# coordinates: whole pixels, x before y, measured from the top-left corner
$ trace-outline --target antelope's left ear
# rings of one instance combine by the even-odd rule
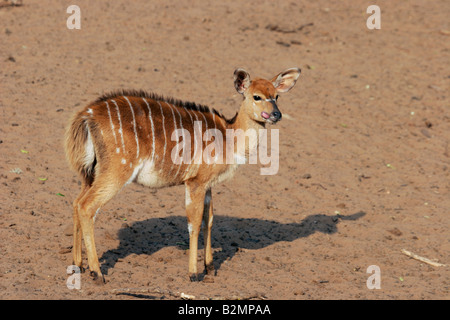
[[[250,76],[248,72],[243,69],[240,68],[235,70],[234,75],[234,84],[236,89],[238,93],[242,94],[247,90],[251,83]]]
[[[301,71],[299,68],[290,68],[281,73],[274,77],[271,81],[278,92],[286,92],[290,90],[295,84],[300,75]]]

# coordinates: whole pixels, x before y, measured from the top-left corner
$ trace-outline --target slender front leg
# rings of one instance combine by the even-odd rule
[[[201,226],[202,219],[204,208],[205,192],[206,192],[204,187],[194,182],[189,181],[185,183],[186,185],[186,211],[188,224],[189,236],[190,239],[189,244],[189,275],[191,281],[198,281],[197,265],[198,243],[198,238]]]
[[[213,223],[213,207],[212,203],[211,188],[206,193],[204,201],[203,224],[204,224],[203,228],[204,236],[204,255],[205,253],[204,261],[206,273],[208,275],[214,275],[214,270],[213,259],[211,243],[211,231]]]

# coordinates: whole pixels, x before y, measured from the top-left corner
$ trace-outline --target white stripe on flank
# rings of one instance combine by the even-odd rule
[[[191,171],[191,169],[195,162],[198,152],[197,153],[198,148],[202,148],[202,146],[198,146],[198,140],[200,140],[200,143],[202,143],[202,133],[200,130],[200,138],[201,139],[196,139],[195,131],[196,127],[195,124],[195,120],[194,123],[193,127],[194,145],[194,152],[193,159],[191,159],[191,166],[189,169],[189,174]],[[195,111],[193,110],[192,110],[196,119],[197,123],[198,122],[200,121]]]
[[[116,149],[116,153],[118,153],[120,152],[120,148],[117,147],[117,138],[115,132],[115,128],[113,123],[111,114],[108,102],[106,101],[105,101],[109,117],[111,129],[112,129],[113,136],[115,141]]]
[[[214,129],[217,130],[216,122],[215,117],[215,113],[212,109],[211,112],[213,116]]]
[[[172,112],[174,123],[174,131],[176,131],[177,130],[176,121],[175,115],[173,110],[172,105],[166,102],[165,102],[170,108]],[[170,173],[172,172],[174,163],[172,159],[172,163],[171,168],[169,172]],[[178,144],[176,145],[177,147],[177,155],[178,153]]]
[[[213,116],[213,121],[215,128],[216,130],[216,128],[215,113],[212,109],[211,112]]]
[[[159,101],[157,101],[158,104],[160,108],[162,117],[162,125],[164,136],[164,145],[163,156],[161,166],[162,167],[164,163],[166,150],[167,144],[166,132],[165,127],[165,119],[162,106],[161,105]]]
[[[145,103],[146,103],[149,113],[149,118],[151,123],[152,135],[152,149],[151,162],[154,163],[155,147],[155,138],[154,125],[152,117],[151,109],[146,99],[144,98],[142,98]]]
[[[196,121],[200,121],[199,120],[195,112],[192,110],[196,119]],[[194,123],[195,125],[195,122]]]
[[[118,115],[119,123],[119,130],[118,130],[121,136],[121,139],[123,152],[125,155],[125,148],[123,135],[122,124],[120,115],[119,108],[115,100],[111,100],[115,105],[116,106],[116,110]]]
[[[194,125],[195,123],[192,116],[190,112],[187,108],[183,109],[187,112],[191,120],[192,124],[192,128],[194,128]],[[185,171],[185,173],[184,178],[185,178],[187,173],[189,172],[191,167],[193,163],[193,159],[190,159],[190,163],[187,167]],[[194,160],[195,158],[195,152],[196,150],[194,149]],[[195,138],[194,140],[194,147],[195,149]]]
[[[132,115],[133,121],[134,130],[136,143],[137,147],[136,156],[137,159],[139,156],[139,141],[137,133],[136,123],[134,111],[131,103],[128,98],[129,97],[123,96],[127,101],[130,107]]]
[[[182,123],[182,118],[181,114],[176,106],[175,109],[177,112],[180,118],[180,124],[182,132],[183,142],[183,144],[186,144],[186,141],[184,133],[184,129]],[[175,175],[175,177],[177,177],[181,168],[182,164],[180,163],[177,171]],[[179,151],[178,149],[177,151]]]
[[[205,132],[208,131],[208,125],[207,120],[203,112],[201,112],[202,115],[205,121]],[[202,133],[202,137],[201,142],[202,140],[201,144],[202,142],[201,148],[202,146],[202,162],[203,160],[203,131]]]
[[[187,112],[191,120],[192,124],[194,124],[193,118],[192,117],[188,109],[185,108],[184,110]]]
[[[207,119],[206,118],[203,112],[200,112],[202,115],[205,121],[205,131],[209,130],[208,129]]]
[[[195,161],[197,158],[197,150],[199,147],[202,151],[203,149],[203,126],[201,127],[200,136],[200,141],[197,141],[197,139],[195,139],[195,122],[194,124],[194,130],[193,128],[194,136],[194,159],[192,159],[192,163],[195,163]],[[196,111],[200,113],[205,121],[206,122],[206,119],[204,114],[196,109]],[[203,122],[199,120],[196,113],[194,112],[195,119],[203,124]],[[208,123],[206,123],[205,122],[206,128],[205,130],[208,130]],[[200,142],[200,146],[197,145],[197,142]]]

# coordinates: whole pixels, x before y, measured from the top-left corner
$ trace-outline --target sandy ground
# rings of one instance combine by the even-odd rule
[[[181,292],[202,299],[234,298],[280,299],[449,299],[450,115],[449,95],[450,83],[450,5],[448,1],[369,2],[315,1],[111,1],[75,1],[23,0],[23,6],[0,6],[0,299],[179,299]],[[234,179],[213,189],[215,217],[213,231],[214,264],[218,272],[213,282],[191,283],[188,278],[188,233],[184,211],[184,186],[155,190],[132,184],[103,208],[96,221],[96,244],[107,283],[101,287],[93,283],[86,273],[81,275],[81,290],[68,290],[66,269],[71,263],[72,203],[80,188],[76,174],[69,171],[63,151],[63,134],[70,115],[102,93],[121,88],[142,89],[212,106],[231,118],[242,100],[233,87],[233,72],[238,66],[247,69],[252,76],[270,77],[287,68],[297,66],[303,70],[295,88],[280,98],[279,107],[286,117],[275,127],[280,130],[280,169],[275,176],[261,176],[259,164],[241,167]],[[373,3],[381,7],[381,30],[368,30],[366,8]],[[81,9],[81,30],[68,30],[66,7],[76,3]],[[367,268],[373,264],[380,268],[381,289],[367,289]],[[405,256],[402,248],[447,266],[436,267]],[[199,255],[199,269],[203,255],[202,249]]]

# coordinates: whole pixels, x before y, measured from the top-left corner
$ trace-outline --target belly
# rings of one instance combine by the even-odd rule
[[[151,160],[147,160],[142,163],[141,168],[137,174],[135,182],[148,187],[155,188],[160,188],[169,186],[175,183],[172,181],[168,181],[167,177],[165,177],[162,171],[155,168],[154,164]]]

